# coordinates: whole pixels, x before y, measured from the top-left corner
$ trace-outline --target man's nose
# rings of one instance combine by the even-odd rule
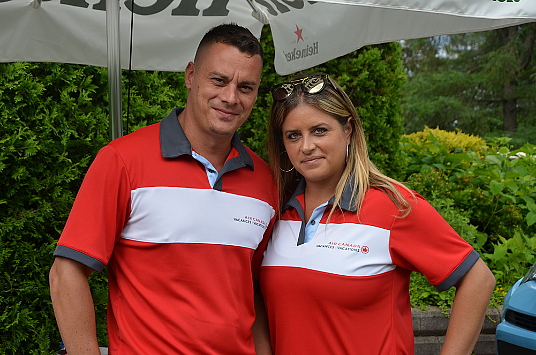
[[[236,104],[238,100],[238,88],[234,85],[229,84],[224,87],[221,93],[220,98],[222,101],[232,105]]]

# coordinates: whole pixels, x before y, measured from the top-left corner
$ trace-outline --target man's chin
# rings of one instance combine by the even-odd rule
[[[232,136],[235,132],[235,130],[223,129],[213,127],[209,130],[213,133],[217,135],[224,136]]]

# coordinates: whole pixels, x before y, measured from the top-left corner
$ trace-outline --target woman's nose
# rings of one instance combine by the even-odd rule
[[[316,145],[313,138],[304,136],[302,139],[302,142],[301,149],[304,154],[310,154],[316,147]]]

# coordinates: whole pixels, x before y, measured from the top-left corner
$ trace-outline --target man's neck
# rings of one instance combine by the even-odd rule
[[[222,168],[232,148],[231,140],[233,136],[219,135],[215,133],[211,134],[201,133],[196,130],[194,125],[189,125],[182,112],[178,117],[179,122],[192,147],[192,150],[207,159],[214,167],[219,172]]]

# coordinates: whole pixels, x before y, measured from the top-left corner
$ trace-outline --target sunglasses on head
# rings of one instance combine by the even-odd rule
[[[311,94],[316,94],[322,91],[329,84],[329,80],[327,75],[323,74],[308,76],[303,78],[294,80],[276,85],[272,89],[272,95],[275,101],[281,101],[287,99],[294,92],[296,87],[299,86],[304,93]]]

